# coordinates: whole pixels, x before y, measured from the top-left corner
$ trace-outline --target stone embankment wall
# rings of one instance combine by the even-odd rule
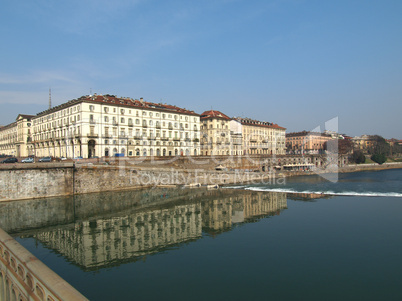
[[[0,166],[0,201],[6,201],[81,194],[97,192],[112,191],[149,187],[179,185],[213,185],[257,183],[273,183],[280,184],[284,176],[315,174],[312,172],[295,171],[291,172],[267,172],[238,169],[233,169],[222,171],[198,168],[203,166],[198,164],[192,168],[181,169],[162,165],[138,166],[125,162],[113,165],[98,165],[91,163],[83,163],[79,164],[67,163],[16,164]],[[376,165],[367,164],[361,165],[352,165],[339,168],[338,172],[347,172],[395,168],[402,168],[402,163],[388,163],[390,164]]]
[[[0,200],[12,200],[49,197],[53,196],[68,195],[73,193],[74,163],[42,163],[40,164],[3,164],[0,167]]]
[[[400,162],[394,162],[390,163],[385,163],[381,165],[377,164],[378,163],[364,164],[351,164],[343,167],[339,169],[339,172],[348,172],[369,171],[380,170],[393,169],[397,169],[402,168],[402,163]]]

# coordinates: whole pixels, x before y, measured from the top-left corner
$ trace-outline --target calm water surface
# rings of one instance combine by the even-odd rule
[[[13,234],[20,243],[91,300],[357,300],[402,300],[402,218],[402,170],[341,174],[338,183],[329,182],[319,177],[306,177],[290,178],[284,186],[252,185],[239,186],[224,190],[157,190],[96,194],[79,198],[19,202],[19,207],[2,207],[1,226]]]

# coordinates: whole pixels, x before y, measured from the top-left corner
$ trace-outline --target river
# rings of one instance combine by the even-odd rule
[[[279,184],[230,186],[226,189],[213,190],[201,189],[155,189],[84,195],[75,197],[13,202],[2,204],[0,226],[42,261],[91,300],[355,300],[402,300],[402,234],[402,169],[380,171],[341,174],[334,177],[309,176],[288,178]]]

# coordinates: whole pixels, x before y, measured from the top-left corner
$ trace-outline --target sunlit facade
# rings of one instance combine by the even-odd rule
[[[199,130],[200,116],[194,112],[170,105],[147,102],[142,99],[136,100],[129,98],[121,98],[111,95],[94,95],[81,97],[40,113],[33,118],[33,128],[32,143],[36,156],[77,157],[90,158],[96,156],[161,156],[198,155],[200,151],[199,140]]]

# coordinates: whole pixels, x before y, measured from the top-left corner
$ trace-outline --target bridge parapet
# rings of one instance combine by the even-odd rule
[[[44,300],[48,301],[63,300],[88,300],[74,288],[44,264],[4,231],[0,228],[0,300]]]

